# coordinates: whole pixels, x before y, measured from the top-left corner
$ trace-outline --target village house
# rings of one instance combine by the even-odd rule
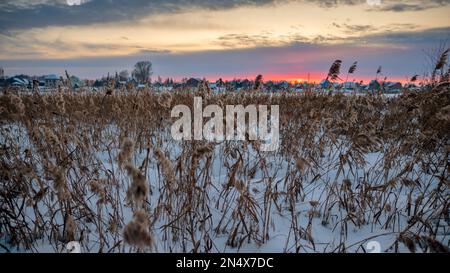
[[[374,80],[370,81],[370,82],[365,89],[366,91],[370,91],[372,92],[381,90],[381,85],[378,80]]]
[[[399,82],[387,82],[384,84],[384,88],[385,92],[393,93],[397,93],[401,92],[401,91],[403,87],[401,83]]]
[[[46,89],[56,89],[61,82],[59,77],[54,74],[49,74],[51,75],[45,75],[43,78],[44,85]]]
[[[359,90],[359,83],[355,82],[345,82],[342,84],[342,88],[344,92],[351,92]]]
[[[16,76],[9,79],[9,85],[13,86],[18,87],[28,88],[30,84],[30,83],[29,79],[20,76]]]
[[[325,79],[321,81],[319,85],[320,85],[320,88],[325,89],[327,89],[331,87],[331,82],[327,79]]]
[[[201,79],[197,78],[191,78],[187,80],[184,84],[184,86],[190,88],[194,88],[198,87],[198,86],[201,81]]]

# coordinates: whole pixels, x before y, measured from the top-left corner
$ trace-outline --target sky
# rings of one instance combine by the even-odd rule
[[[153,63],[153,79],[159,76],[177,78],[194,77],[213,79],[253,78],[261,73],[265,80],[316,81],[325,78],[331,63],[337,59],[342,60],[342,79],[347,79],[346,70],[355,61],[359,61],[355,74],[349,76],[349,80],[369,80],[375,77],[378,67],[382,66],[382,76],[392,80],[405,81],[414,75],[428,72],[426,53],[450,39],[450,0],[296,0],[156,0],[152,1],[136,0],[121,1],[115,0],[1,0],[0,5],[0,66],[4,68],[6,76],[23,73],[31,75],[56,74],[62,75],[65,70],[82,78],[92,79],[124,70],[131,70],[137,61],[148,60]]]

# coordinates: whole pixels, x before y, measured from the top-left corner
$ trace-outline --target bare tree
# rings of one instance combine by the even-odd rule
[[[129,74],[127,70],[123,70],[122,71],[121,70],[119,74],[119,78],[121,81],[125,81],[128,80]]]
[[[257,75],[256,79],[255,77],[254,88],[252,89],[259,91],[263,86],[263,76],[261,75]]]
[[[134,69],[132,73],[133,78],[134,78],[140,83],[145,83],[149,82],[151,76],[153,72],[152,71],[152,63],[149,61],[141,61],[136,63]]]

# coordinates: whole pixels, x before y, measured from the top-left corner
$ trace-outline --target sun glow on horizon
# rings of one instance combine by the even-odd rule
[[[380,65],[386,66],[386,75],[399,79],[422,73],[419,69],[423,62],[414,58],[423,49],[429,48],[429,40],[436,41],[437,37],[450,38],[450,22],[447,15],[450,11],[450,5],[436,6],[429,8],[381,11],[387,7],[387,0],[379,4],[376,0],[348,5],[339,1],[331,7],[326,7],[314,1],[276,1],[269,4],[250,5],[246,4],[214,8],[206,8],[180,4],[163,11],[133,14],[134,8],[120,10],[130,15],[117,19],[84,21],[83,13],[74,21],[58,16],[41,19],[45,22],[39,26],[17,27],[0,32],[0,65],[9,73],[49,74],[72,68],[83,77],[95,77],[100,74],[123,69],[131,69],[138,58],[151,60],[154,65],[155,73],[172,77],[188,77],[192,75],[208,77],[212,74],[233,77],[252,78],[258,74],[266,74],[265,78],[277,81],[285,80],[291,82],[319,82],[326,77],[327,69],[334,60],[341,59],[345,62],[360,61],[365,69],[358,68],[354,78],[367,80],[374,77],[373,71]],[[104,6],[116,8],[114,1],[78,0],[67,0],[63,6],[68,13],[84,10],[88,14]],[[18,18],[6,18],[4,22],[26,20],[33,22],[32,16],[22,18],[18,11]],[[35,5],[29,9],[36,8],[38,17],[41,5]],[[55,10],[56,6],[49,5],[49,10]]]

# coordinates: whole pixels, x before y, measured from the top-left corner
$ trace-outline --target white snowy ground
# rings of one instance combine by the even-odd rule
[[[301,238],[300,252],[336,252],[342,240],[345,244],[346,252],[361,252],[374,250],[371,245],[379,246],[381,251],[392,252],[392,245],[399,234],[408,224],[408,218],[405,213],[398,213],[396,223],[383,226],[388,214],[382,214],[378,223],[368,223],[358,226],[349,223],[347,227],[347,233],[344,237],[340,222],[344,213],[338,206],[334,206],[331,212],[330,223],[322,225],[322,215],[314,215],[310,229],[311,238]],[[303,199],[295,204],[298,220],[296,224],[306,230],[310,219],[309,215],[312,208],[310,201],[318,201],[318,211],[323,205],[327,197],[324,191],[334,183],[341,184],[344,177],[351,179],[353,190],[359,186],[358,180],[364,178],[370,180],[373,174],[373,185],[383,184],[375,176],[382,166],[381,153],[371,153],[366,155],[366,163],[358,168],[355,173],[351,173],[347,166],[336,179],[339,159],[336,153],[331,152],[329,156],[325,156],[320,164],[318,172],[314,173],[307,172],[302,179],[303,193]],[[269,239],[262,244],[258,244],[253,241],[244,243],[241,248],[232,247],[227,244],[228,234],[220,234],[212,233],[213,252],[296,252],[296,247],[292,228],[292,217],[286,203],[278,202],[285,207],[278,211],[274,206],[271,210],[270,220]],[[236,201],[232,196],[225,200],[219,195],[223,185],[227,183],[228,177],[227,171],[221,159],[221,151],[218,144],[214,153],[211,175],[212,185],[207,188],[212,203],[232,203]],[[272,179],[271,187],[283,193],[283,182],[288,174],[288,166],[295,166],[295,162],[284,157],[277,153],[268,153],[265,159],[273,165],[268,174]],[[262,220],[263,216],[262,206],[264,201],[264,193],[268,184],[267,177],[259,168],[252,180],[248,181],[250,188],[254,190],[254,197],[259,205],[258,215]],[[154,159],[149,166],[147,177],[153,193],[149,198],[150,206],[155,205],[160,195],[158,183],[162,178],[158,172]],[[166,223],[160,220],[154,225],[155,247],[151,250],[155,252],[182,251],[181,246],[175,246],[170,250],[163,239],[164,233],[162,228]],[[55,252],[66,251],[63,243],[57,246],[48,244],[48,240],[44,239],[37,241],[32,250],[8,246],[11,252],[31,251],[36,252]],[[119,168],[115,160],[111,162],[104,147],[99,147],[96,156],[103,164],[106,169],[119,173]],[[406,206],[407,196],[407,191],[401,189],[394,194],[387,196],[402,212]],[[94,227],[89,237],[88,245],[82,245],[82,252],[98,252],[97,235]],[[171,142],[163,144],[163,149],[173,162],[180,152],[180,147]],[[446,245],[450,237],[449,223],[442,220],[438,239]],[[248,153],[244,154],[244,163],[251,165],[258,158],[250,145]],[[217,206],[211,205],[213,223],[217,224],[223,214]],[[134,160],[137,167],[141,164],[146,155],[145,151],[136,151]],[[128,223],[132,217],[132,210],[124,205],[123,210],[124,222]],[[390,176],[394,177],[403,167],[402,162],[392,170]],[[92,196],[88,198],[92,209],[96,210],[96,197]],[[118,177],[124,181],[125,185],[129,183],[129,179],[125,173]],[[2,243],[7,245],[7,234],[0,234]],[[27,215],[31,220],[35,217],[31,209],[27,209]],[[409,252],[403,244],[399,244],[399,252]],[[428,189],[419,189],[414,195],[424,194]],[[423,176],[416,177],[424,181],[435,178]],[[112,155],[115,159],[118,152],[116,148]],[[125,200],[126,186],[121,193]],[[129,247],[125,246],[121,250],[130,251]],[[238,194],[235,189],[231,196]],[[230,218],[230,213],[226,213],[226,217]],[[24,149],[28,146],[25,142]],[[205,163],[201,161],[200,166]],[[0,248],[0,252],[5,250]]]

